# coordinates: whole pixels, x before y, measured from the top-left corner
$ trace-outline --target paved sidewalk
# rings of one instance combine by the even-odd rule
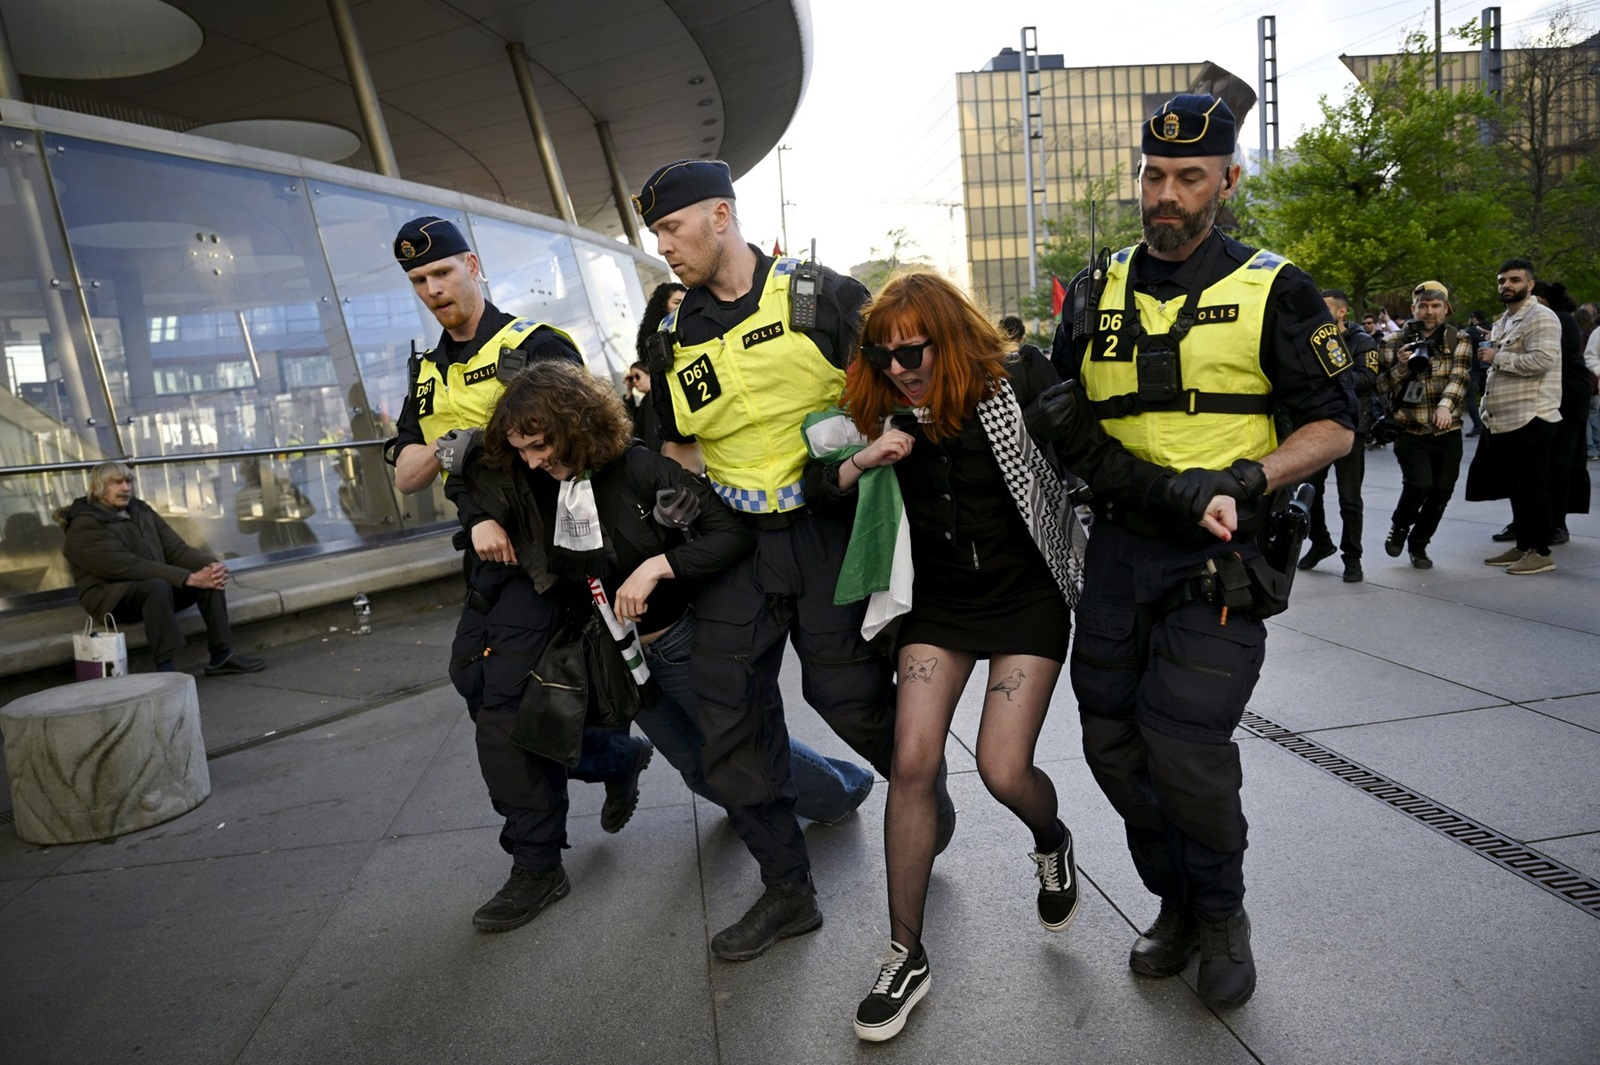
[[[1246,872],[1261,986],[1244,1009],[1213,1014],[1193,994],[1194,970],[1162,982],[1131,975],[1126,951],[1156,909],[1135,878],[1116,819],[1082,763],[1074,701],[1063,679],[1039,749],[1078,841],[1086,894],[1076,923],[1060,936],[1038,926],[1027,832],[984,791],[975,771],[977,680],[963,702],[948,749],[960,828],[935,870],[926,931],[935,985],[897,1041],[862,1046],[849,1025],[886,938],[881,783],[855,819],[806,830],[827,925],[743,965],[712,960],[707,941],[757,894],[755,868],[718,809],[692,797],[661,758],[647,771],[641,809],[619,836],[598,830],[602,788],[574,783],[568,864],[574,893],[521,930],[493,936],[474,933],[469,915],[506,877],[464,713],[443,675],[453,607],[384,622],[370,638],[341,632],[274,650],[264,674],[198,680],[214,792],[196,811],[156,828],[99,844],[34,848],[0,824],[0,1059],[5,1063],[587,1063],[1032,1062],[1271,1063],[1595,1063],[1600,1053],[1600,617],[1600,516],[1575,516],[1555,573],[1519,578],[1481,564],[1508,512],[1504,503],[1451,504],[1428,572],[1385,557],[1381,545],[1400,482],[1390,452],[1368,455],[1365,584],[1343,585],[1337,557],[1297,579],[1292,610],[1273,621],[1267,666],[1241,734],[1251,835]],[[846,751],[801,701],[792,662],[785,675],[793,731],[831,755]],[[1493,853],[1569,890],[1565,897],[1495,860]]]

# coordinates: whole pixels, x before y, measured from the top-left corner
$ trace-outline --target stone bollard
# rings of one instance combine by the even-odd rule
[[[17,834],[30,843],[57,844],[101,840],[156,825],[193,809],[211,793],[194,678],[182,672],[131,675],[69,684],[18,699],[0,708],[0,721]]]

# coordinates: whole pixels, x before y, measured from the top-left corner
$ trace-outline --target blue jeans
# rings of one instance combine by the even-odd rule
[[[653,706],[640,711],[635,721],[665,759],[680,772],[687,786],[696,794],[722,805],[706,783],[702,753],[702,734],[697,721],[698,703],[690,679],[690,652],[694,634],[693,612],[687,611],[675,623],[642,650],[652,675],[661,690],[661,699]],[[843,819],[862,802],[873,786],[873,771],[844,760],[827,757],[791,737],[790,764],[797,792],[796,815],[811,821],[833,823]]]

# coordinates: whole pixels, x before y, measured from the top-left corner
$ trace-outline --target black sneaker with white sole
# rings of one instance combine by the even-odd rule
[[[1062,825],[1063,842],[1059,848],[1049,852],[1031,852],[1030,856],[1037,866],[1036,872],[1040,885],[1037,901],[1039,919],[1046,928],[1054,932],[1064,931],[1072,922],[1078,909],[1079,897],[1071,833]]]
[[[889,956],[881,963],[878,977],[870,993],[859,1004],[854,1022],[856,1034],[864,1041],[885,1041],[894,1037],[902,1030],[913,1008],[931,989],[931,976],[925,947],[915,959],[899,944],[891,942]]]

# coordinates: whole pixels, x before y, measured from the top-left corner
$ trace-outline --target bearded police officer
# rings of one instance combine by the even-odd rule
[[[503,888],[473,915],[476,928],[494,933],[522,926],[571,889],[561,863],[567,807],[566,778],[605,782],[607,797],[601,816],[601,828],[614,833],[629,819],[638,801],[638,777],[650,758],[651,745],[620,730],[585,730],[584,758],[573,771],[514,746],[508,739],[531,663],[537,661],[557,621],[558,605],[547,591],[555,581],[531,559],[533,572],[523,569],[505,529],[465,492],[465,478],[447,476],[464,469],[506,381],[532,357],[582,361],[570,337],[558,328],[499,310],[482,296],[480,262],[455,224],[426,215],[404,225],[394,241],[394,254],[417,294],[444,329],[438,347],[409,361],[410,388],[385,456],[396,468],[396,486],[407,494],[425,490],[440,476],[463,524],[468,594],[452,647],[450,675],[474,722],[480,767],[495,810],[506,819],[499,841],[513,860],[513,872]]]
[[[1245,247],[1214,229],[1221,204],[1236,191],[1235,120],[1224,103],[1209,96],[1184,93],[1163,105],[1144,125],[1140,176],[1144,240],[1076,278],[1053,356],[1069,378],[1030,412],[1029,426],[1059,440],[1067,466],[1090,482],[1098,519],[1089,548],[1070,666],[1089,766],[1124,823],[1132,857],[1146,887],[1161,900],[1159,916],[1132,948],[1130,967],[1145,976],[1174,976],[1200,950],[1199,993],[1208,1006],[1235,1007],[1249,1000],[1257,979],[1243,905],[1246,834],[1239,753],[1231,738],[1262,667],[1266,616],[1285,606],[1281,570],[1293,569],[1293,555],[1269,565],[1256,544],[1274,494],[1346,453],[1352,443],[1353,399],[1340,377],[1351,361],[1311,278],[1275,254]],[[1274,429],[1273,408],[1281,408],[1293,430],[1280,442]]]
[[[834,606],[833,595],[849,534],[848,524],[807,511],[800,482],[808,458],[800,428],[803,417],[838,401],[867,293],[861,284],[819,266],[766,256],[741,238],[728,166],[720,161],[683,160],[658,169],[634,201],[668,265],[690,291],[647,346],[662,452],[694,471],[703,468],[716,492],[758,534],[755,553],[702,584],[696,604],[697,628],[692,676],[700,705],[707,781],[729,809],[730,820],[759,864],[766,891],[740,920],[713,937],[712,951],[726,960],[754,959],[779,939],[821,926],[804,838],[798,825],[778,675],[786,635],[799,653],[805,697],[844,740],[887,778],[892,750],[894,704],[890,662],[867,646],[859,634],[865,605]],[[955,816],[941,777],[940,846],[950,838]]]

